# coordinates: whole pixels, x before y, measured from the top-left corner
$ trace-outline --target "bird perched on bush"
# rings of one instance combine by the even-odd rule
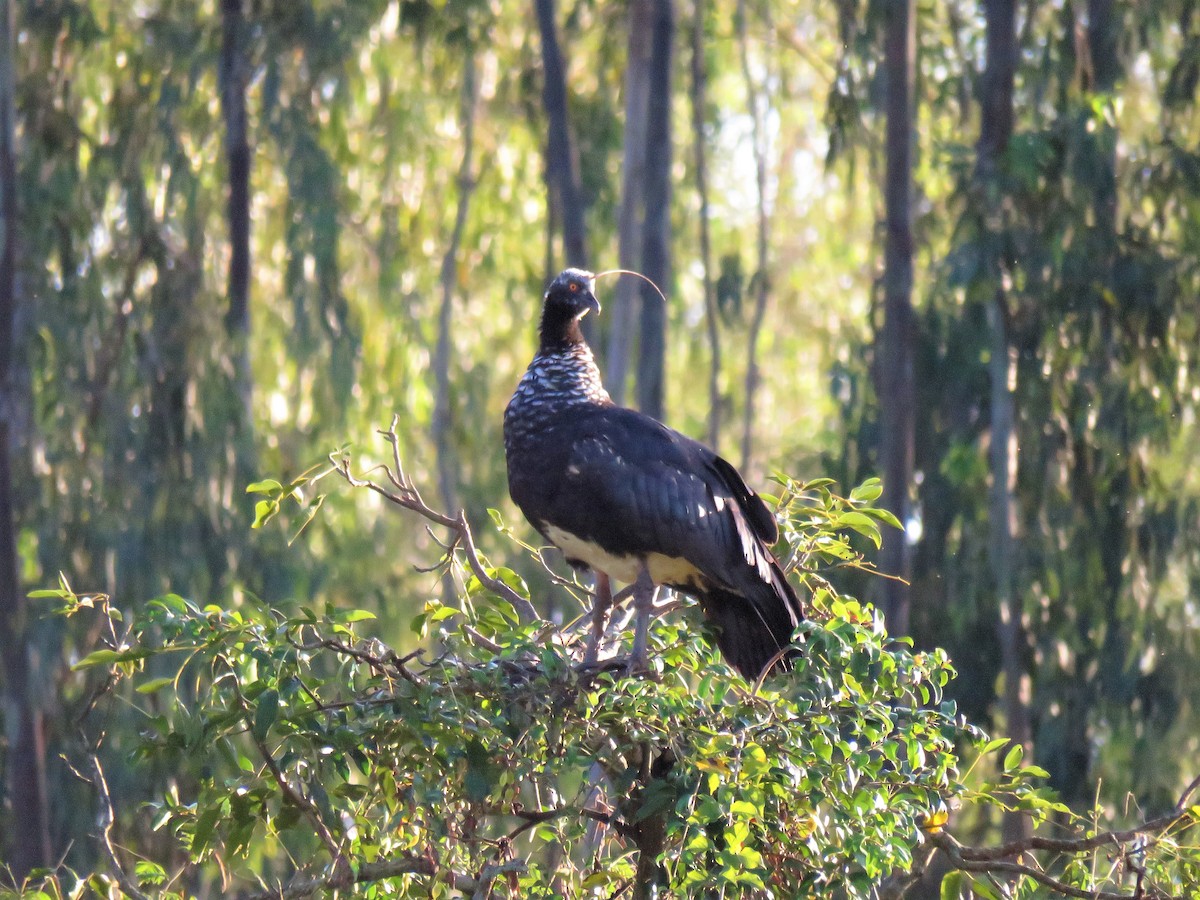
[[[570,267],[552,281],[544,296],[539,348],[505,410],[504,435],[510,495],[532,525],[576,567],[590,567],[597,575],[597,600],[589,655],[593,660],[612,598],[610,580],[633,584],[638,619],[633,650],[634,664],[644,664],[649,616],[657,586],[665,585],[697,598],[716,633],[716,644],[724,656],[745,678],[755,680],[772,661],[781,659],[804,612],[771,549],[779,534],[771,512],[731,464],[703,445],[638,412],[612,403],[579,325],[588,312],[600,313],[592,273]]]

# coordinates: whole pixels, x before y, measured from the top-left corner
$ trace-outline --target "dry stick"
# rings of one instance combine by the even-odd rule
[[[94,778],[93,783],[99,793],[102,843],[114,874],[122,890],[135,900],[149,900],[148,896],[141,892],[138,887],[123,869],[117,856],[111,833],[116,818],[110,792],[98,757],[94,752],[91,757]]]

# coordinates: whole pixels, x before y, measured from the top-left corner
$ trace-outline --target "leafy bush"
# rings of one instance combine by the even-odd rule
[[[64,583],[54,592],[68,616],[98,607],[109,619],[113,640],[76,665],[106,669],[126,686],[110,692],[106,702],[144,704],[145,724],[137,756],[164,765],[204,762],[194,792],[164,796],[153,812],[187,862],[169,870],[162,860],[123,865],[111,834],[112,812],[99,763],[92,760],[111,866],[74,886],[109,895],[180,897],[219,877],[226,893],[299,897],[341,888],[377,897],[736,897],[873,897],[889,881],[902,888],[925,863],[913,856],[924,845],[963,850],[940,829],[960,799],[1021,805],[1040,818],[1062,808],[1028,782],[1039,771],[1009,751],[998,781],[969,793],[958,773],[959,747],[983,740],[942,697],[953,670],[942,652],[914,653],[904,641],[890,641],[875,610],[839,593],[826,577],[831,566],[864,566],[847,533],[879,541],[876,481],[840,499],[825,481],[800,484],[784,479],[778,505],[791,566],[810,600],[810,617],[798,631],[795,669],[750,686],[718,659],[694,607],[655,621],[649,672],[631,672],[620,655],[582,663],[585,618],[564,627],[530,615],[529,588],[515,573],[478,557],[464,518],[434,520],[458,530],[444,563],[462,590],[455,607],[430,600],[411,627],[428,648],[404,656],[363,632],[371,613],[344,610],[281,612],[249,600],[231,609],[167,595],[148,602],[130,622],[103,597],[78,596]],[[398,466],[391,486],[369,485],[409,509],[425,508]],[[255,484],[279,510],[295,485]],[[168,692],[196,699],[166,709],[148,698]],[[960,874],[945,897],[989,882]],[[46,896],[70,892],[65,875],[45,880]],[[959,852],[960,869],[986,872]],[[347,462],[334,468],[355,484]]]

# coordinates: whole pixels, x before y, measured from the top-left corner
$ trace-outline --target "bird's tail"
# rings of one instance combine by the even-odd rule
[[[725,659],[749,681],[756,681],[774,659],[778,666],[788,670],[794,650],[780,656],[780,652],[790,645],[795,628],[804,617],[798,597],[776,561],[771,560],[772,580],[768,582],[758,580],[744,593],[713,586],[699,597],[710,624],[715,627],[717,645]]]

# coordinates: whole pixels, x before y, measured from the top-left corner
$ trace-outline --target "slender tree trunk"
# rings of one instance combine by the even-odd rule
[[[230,496],[239,496],[242,487],[254,478],[256,468],[252,398],[253,383],[250,358],[250,318],[249,299],[251,272],[251,151],[249,143],[246,94],[250,76],[243,0],[221,0],[223,34],[220,61],[219,82],[225,130],[225,146],[228,169],[227,213],[230,253],[228,276],[228,304],[225,321],[233,370],[234,387],[240,406],[228,420],[230,444],[234,452],[234,466],[231,475]]]
[[[577,159],[568,116],[565,66],[557,35],[554,0],[535,0],[536,12],[541,37],[544,75],[543,101],[548,120],[547,167],[548,187],[562,223],[564,257],[567,265],[583,268],[588,266],[585,213]]]
[[[454,292],[457,281],[458,257],[475,183],[473,156],[474,130],[477,111],[477,95],[474,47],[465,47],[460,116],[460,125],[463,136],[463,153],[457,178],[458,198],[454,224],[441,269],[442,297],[439,312],[437,341],[434,359],[435,385],[435,407],[433,417],[433,433],[436,450],[440,492],[444,509],[452,516],[459,507],[457,492],[457,463],[452,434],[453,421],[450,396],[450,373],[453,351],[452,317]]]
[[[618,218],[618,262],[620,268],[638,271],[642,249],[642,211],[646,164],[652,30],[654,18],[653,0],[630,0],[628,54],[625,81],[625,123],[623,143],[622,194]],[[620,276],[612,303],[605,380],[606,386],[615,403],[625,403],[634,338],[634,325],[640,281],[629,276]]]
[[[17,236],[15,117],[15,0],[0,0],[0,655],[3,659],[3,717],[7,733],[5,802],[9,827],[2,854],[18,881],[34,867],[52,864],[45,772],[45,752],[42,715],[30,695],[29,662],[25,644],[27,629],[24,591],[20,582],[16,543],[16,517],[13,478],[17,403],[13,365],[17,294],[16,268]]]
[[[1090,53],[1091,88],[1099,94],[1112,94],[1122,73],[1118,52],[1118,25],[1114,17],[1114,0],[1088,0],[1088,45]],[[1096,188],[1094,206],[1096,213],[1096,231],[1109,242],[1107,265],[1111,265],[1111,253],[1115,246],[1117,209],[1116,170],[1116,130],[1106,126],[1101,137],[1108,142],[1105,148],[1106,166],[1095,176]]]
[[[770,280],[768,255],[769,239],[769,222],[767,188],[767,139],[762,106],[764,99],[755,81],[751,67],[747,29],[747,9],[745,0],[739,0],[736,17],[742,69],[747,93],[747,106],[751,116],[753,152],[755,161],[757,202],[756,269],[753,281],[755,288],[755,306],[748,339],[748,351],[745,384],[745,402],[741,451],[741,464],[743,471],[749,471],[752,462],[756,396],[759,384],[758,344],[770,294]]]
[[[225,123],[225,146],[229,169],[228,214],[230,253],[226,325],[230,335],[246,335],[249,329],[250,241],[250,181],[251,157],[247,128],[246,91],[248,80],[248,62],[245,57],[245,26],[241,0],[221,0],[223,31],[220,66],[221,99]]]
[[[906,524],[910,514],[909,491],[913,473],[915,400],[913,366],[914,317],[912,303],[914,243],[912,225],[912,172],[915,53],[915,0],[896,0],[887,5],[888,17],[885,54],[887,123],[886,130],[886,232],[884,289],[884,322],[877,364],[877,392],[882,412],[881,460],[884,473],[884,506]],[[883,582],[883,609],[890,632],[899,635],[909,632],[911,554],[904,534],[895,536],[883,546],[882,563],[884,570],[905,580],[888,579]]]
[[[1023,652],[1026,640],[1022,619],[1022,607],[1015,589],[1016,542],[1015,495],[1018,451],[1015,428],[1016,357],[1008,333],[1008,303],[1002,276],[1007,263],[999,235],[986,235],[987,246],[991,248],[990,272],[995,284],[988,320],[991,331],[989,368],[991,429],[989,459],[991,482],[989,497],[989,556],[999,613],[997,631],[1005,689],[1003,703],[1008,737],[1031,757],[1030,682],[1024,665]],[[1000,160],[1012,137],[1014,116],[1013,95],[1016,60],[1016,0],[985,0],[987,49],[981,94],[981,129],[977,149],[977,173],[981,202],[985,208],[999,202],[997,178]],[[1020,840],[1033,832],[1030,818],[1018,811],[1004,814],[1002,828],[1005,842]],[[978,212],[986,220],[986,208]]]
[[[643,805],[658,781],[666,777],[675,764],[674,753],[665,747],[656,758],[654,746],[648,743],[642,745],[641,759],[629,761],[635,764],[639,771],[634,790],[621,804],[624,819],[633,823],[633,841],[637,851],[637,860],[631,893],[632,900],[662,900],[666,895],[666,874],[660,860],[666,845],[666,812],[662,811],[645,814]]]
[[[645,215],[643,236],[643,273],[666,293],[670,294],[670,222],[672,143],[671,114],[671,77],[675,23],[673,0],[655,0],[650,69],[646,162]],[[649,284],[641,283],[641,339],[637,380],[638,405],[641,411],[658,419],[664,418],[664,380],[666,309],[663,300]]]
[[[704,0],[695,0],[691,33],[691,56],[693,132],[695,176],[699,203],[699,248],[702,271],[706,325],[710,356],[709,385],[709,410],[707,428],[708,443],[714,450],[718,450],[721,399],[719,381],[721,362],[719,322],[712,272],[705,130],[706,118],[706,92],[707,76],[704,49]]]

